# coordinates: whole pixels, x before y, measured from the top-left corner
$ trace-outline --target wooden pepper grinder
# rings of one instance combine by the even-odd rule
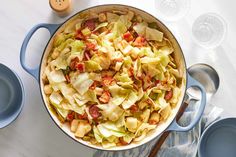
[[[49,0],[50,7],[60,16],[63,17],[68,15],[71,11],[72,7],[71,0]]]

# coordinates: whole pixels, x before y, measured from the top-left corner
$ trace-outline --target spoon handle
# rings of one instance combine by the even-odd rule
[[[150,155],[149,153],[149,157],[156,157],[156,155],[160,149],[162,145],[170,133],[170,131],[167,131],[163,133],[158,140],[155,145],[152,149]],[[185,102],[184,103],[181,107],[176,117],[177,122],[181,117],[183,114],[185,110],[188,106],[189,103]]]

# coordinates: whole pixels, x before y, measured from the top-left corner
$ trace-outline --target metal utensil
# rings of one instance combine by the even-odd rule
[[[167,131],[165,132],[161,135],[159,139],[153,148],[150,154],[149,153],[149,157],[155,157],[158,152],[160,149],[162,145],[170,133],[172,131]],[[192,101],[198,101],[199,99],[199,97],[195,97],[194,95],[190,94],[189,90],[187,90],[187,98],[183,105],[181,107],[176,117],[177,122],[182,116],[185,110],[188,106],[188,104]]]
[[[214,68],[209,65],[203,63],[199,63],[199,64],[192,65],[192,66],[188,68],[188,71],[190,75],[204,86],[207,94],[207,100],[209,101],[212,96],[216,93],[219,87],[220,83],[220,81],[219,76],[217,72]],[[196,88],[191,88],[189,92],[193,94],[195,93],[197,93],[191,90]]]
[[[205,88],[207,94],[207,98],[208,102],[209,100],[217,91],[219,87],[220,81],[219,76],[215,69],[209,65],[200,63],[201,64],[197,64],[193,65],[189,68],[188,69],[189,74],[195,79],[201,83]],[[188,105],[191,101],[196,101],[200,100],[200,91],[193,87],[187,90],[187,98],[186,100],[180,109],[178,114],[176,118],[177,118],[177,122],[180,119]],[[149,157],[155,157],[164,142],[170,133],[170,131],[167,131],[162,134],[149,155]]]

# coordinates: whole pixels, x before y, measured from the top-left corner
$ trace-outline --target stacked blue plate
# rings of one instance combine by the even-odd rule
[[[13,121],[16,119],[20,112],[21,112],[24,101],[24,95],[23,86],[21,81],[19,77],[10,69],[4,65],[2,64],[0,64],[0,128],[2,128],[8,125]]]
[[[210,125],[204,132],[201,138],[198,152],[199,156],[200,157],[236,157],[236,118],[226,118],[228,119],[223,119],[216,122]]]

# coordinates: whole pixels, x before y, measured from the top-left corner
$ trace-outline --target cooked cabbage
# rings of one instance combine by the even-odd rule
[[[124,109],[128,109],[129,108],[134,104],[136,103],[136,102],[139,98],[137,94],[134,92],[132,90],[126,99],[122,104],[122,106]]]
[[[148,40],[150,40],[159,41],[159,42],[163,40],[163,33],[156,29],[150,28],[148,27],[146,23],[140,23],[136,25],[133,28],[138,34],[143,36]]]
[[[82,74],[75,75],[71,78],[71,82],[72,86],[76,89],[78,93],[82,95],[86,93],[91,85],[92,85],[94,81],[90,79],[89,78],[89,74],[87,73],[80,73]]]
[[[46,62],[46,67],[43,74],[42,79],[43,84],[50,90],[44,91],[48,102],[52,107],[59,119],[69,125],[75,137],[100,146],[107,149],[118,146],[142,141],[150,131],[161,125],[169,118],[181,95],[182,74],[179,70],[174,57],[174,49],[172,44],[159,29],[156,23],[151,21],[147,21],[139,15],[129,10],[125,11],[113,10],[100,13],[91,13],[77,17],[72,21],[67,23],[62,31],[55,35],[52,48]]]
[[[55,71],[51,71],[48,76],[48,79],[54,83],[58,83],[66,81],[66,80],[62,71],[60,70],[53,70]]]
[[[107,104],[101,104],[97,106],[102,110],[101,112],[104,118],[106,118],[110,120],[111,121],[117,121],[123,113],[124,111],[123,109],[116,105],[111,103]]]

